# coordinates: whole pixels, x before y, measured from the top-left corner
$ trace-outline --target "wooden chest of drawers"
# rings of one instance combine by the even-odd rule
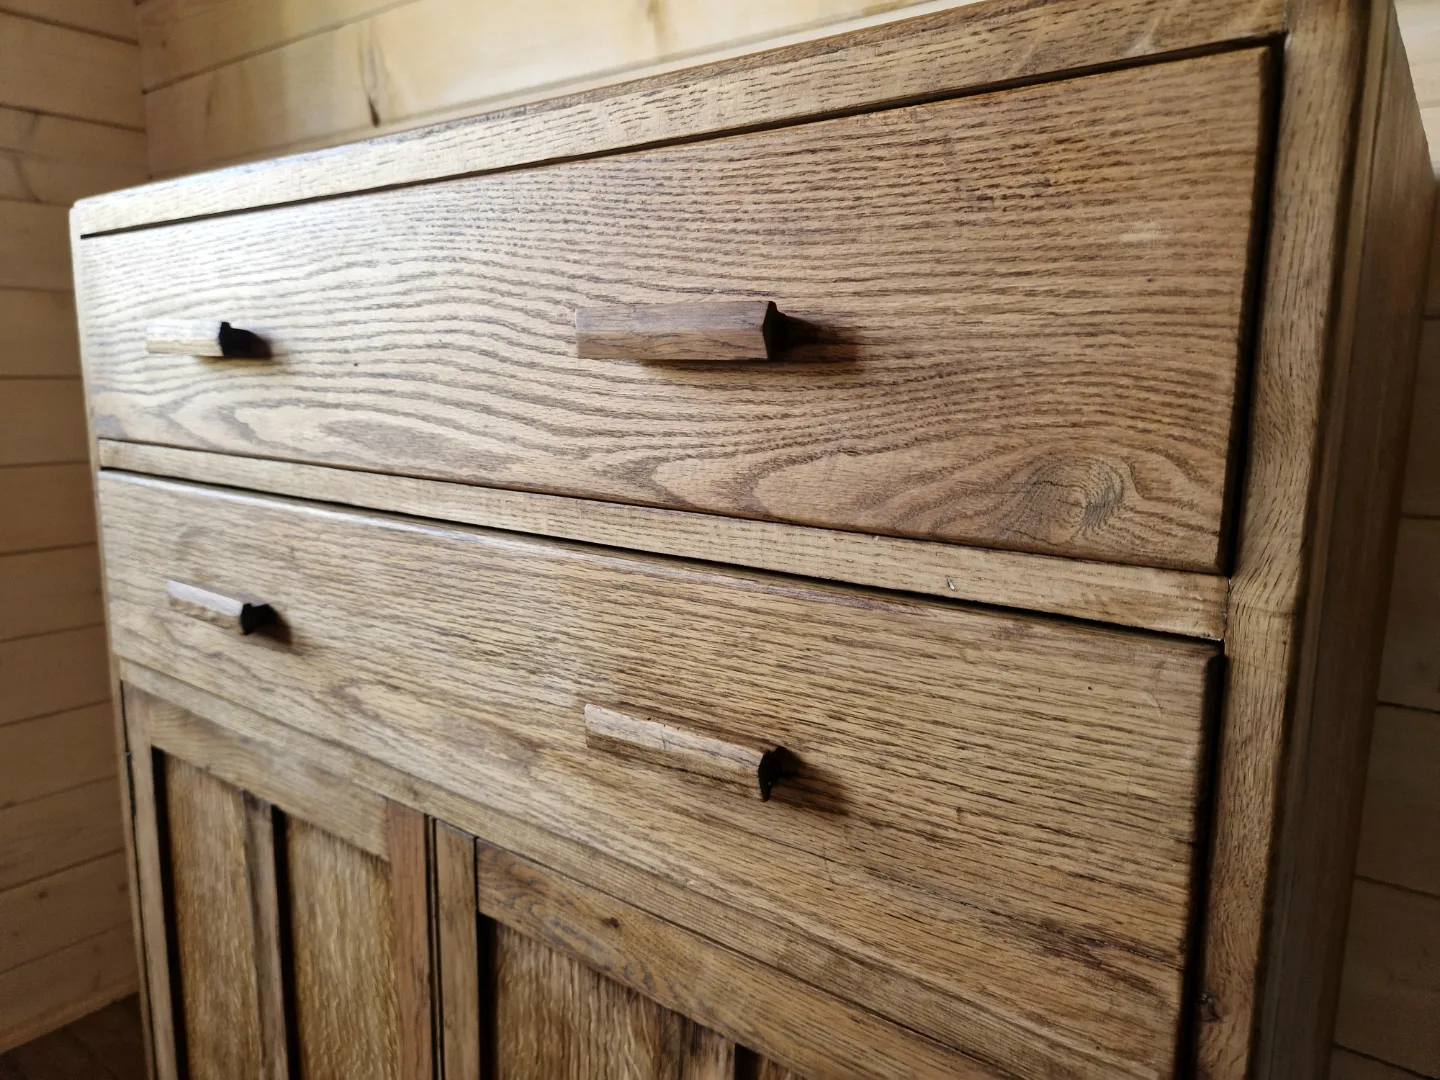
[[[1428,158],[1390,9],[1316,0],[1065,0],[1029,6],[994,0],[834,39],[326,152],[161,183],[80,204],[74,242],[112,645],[120,684],[148,1018],[156,1075],[178,1077],[1319,1076],[1324,1068],[1359,782],[1425,259]]]

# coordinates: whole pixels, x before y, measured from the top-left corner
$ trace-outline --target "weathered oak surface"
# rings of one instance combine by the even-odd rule
[[[844,529],[1209,572],[1221,567],[1268,53],[1255,49],[686,145],[81,240],[84,345],[98,436]],[[640,363],[575,357],[575,311],[594,305],[712,299],[774,299],[809,335],[770,363]],[[217,363],[147,353],[144,328],[156,319],[233,319],[270,343],[271,360]]]
[[[881,979],[912,983],[955,1001],[946,1037],[991,1040],[993,1021],[1028,1029],[1029,1053],[1091,1075],[1163,1068],[1173,1052],[1187,937],[1211,647],[629,556],[111,475],[102,479],[112,614],[121,653],[467,794],[867,958]],[[767,805],[694,776],[599,760],[583,743],[582,705],[596,696],[699,722],[721,708],[737,735],[773,738],[799,757],[802,770]],[[273,598],[292,635],[290,643],[238,637],[167,611],[163,585],[168,574],[197,575],[202,565],[219,588],[258,588]]]

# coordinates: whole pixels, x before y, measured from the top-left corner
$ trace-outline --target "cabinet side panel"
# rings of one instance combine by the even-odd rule
[[[1324,1076],[1344,913],[1375,669],[1371,643],[1378,641],[1425,261],[1430,180],[1420,125],[1388,5],[1321,0],[1298,0],[1292,5],[1257,360],[1253,381],[1249,454],[1227,631],[1227,702],[1218,762],[1215,831],[1199,999],[1198,1071],[1201,1077]]]
[[[1383,12],[1385,48],[1370,161],[1358,164],[1369,175],[1357,180],[1356,235],[1346,269],[1355,275],[1352,292],[1342,298],[1342,332],[1327,417],[1293,726],[1287,755],[1283,810],[1279,824],[1266,995],[1259,1018],[1261,1075],[1323,1075],[1333,1023],[1390,578],[1428,259],[1433,189],[1429,156],[1403,45],[1388,4]]]

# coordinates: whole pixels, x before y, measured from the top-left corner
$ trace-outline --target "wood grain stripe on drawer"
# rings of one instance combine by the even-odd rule
[[[84,343],[95,430],[102,437],[901,537],[1205,572],[1223,569],[1229,480],[1270,54],[1252,49],[764,132],[104,236],[79,242],[86,297]],[[796,328],[770,361],[705,363],[576,358],[575,313],[594,306],[690,301],[774,299]],[[218,360],[147,352],[146,327],[161,320],[231,321],[267,342],[269,360]]]
[[[817,529],[396,476],[100,439],[97,458],[103,467],[547,536],[763,569],[1216,640],[1223,636],[1228,579],[1219,575],[1102,563]]]
[[[1188,938],[1214,647],[828,586],[108,473],[100,480],[115,643],[125,657],[364,753],[805,936],[872,966],[875,978],[951,1004],[936,1014],[942,1040],[995,1060],[1022,1054],[1075,1076],[1160,1075],[1172,1069]],[[609,701],[701,729],[772,740],[795,754],[801,768],[765,802],[691,774],[597,754],[585,745],[584,703]],[[240,637],[169,610],[166,579],[268,597],[284,624],[283,635]]]

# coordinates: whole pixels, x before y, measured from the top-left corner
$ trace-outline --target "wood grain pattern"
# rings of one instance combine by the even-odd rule
[[[751,796],[766,801],[784,774],[785,751],[771,742],[714,734],[649,716],[639,716],[587,703],[584,707],[585,742],[592,750],[713,779],[733,786]]]
[[[289,815],[299,817],[341,840],[379,858],[388,858],[386,800],[302,758],[277,758],[165,701],[149,704],[145,732],[152,745],[204,768],[236,788],[258,795]]]
[[[57,632],[0,643],[0,725],[89,705],[105,700],[110,691],[104,629],[98,626]]]
[[[144,182],[148,174],[142,167],[102,162],[60,161],[17,154],[0,148],[0,199],[23,201],[68,207],[78,199]]]
[[[586,1078],[632,1078],[636,1080],[728,1080],[734,1076],[734,1048],[727,1041],[638,994],[628,986],[597,973],[540,942],[501,926],[495,933],[496,1035],[496,1075],[507,1080],[582,1080]]]
[[[1363,820],[1355,873],[1364,877],[1440,896],[1440,784],[1435,783],[1440,764],[1440,714],[1417,710],[1381,707],[1377,712],[1369,762]]]
[[[774,349],[779,347],[781,318],[773,301],[749,300],[616,305],[580,308],[575,314],[576,356],[583,358],[653,361],[692,361],[721,362],[771,359]]]
[[[143,176],[146,162],[144,133],[113,126],[0,105],[0,151],[32,161],[46,161],[59,163],[124,166]]]
[[[742,907],[862,954],[880,969],[968,1003],[945,1019],[966,1033],[980,1008],[1029,1027],[1030,1053],[1105,1071],[1143,1044],[1162,1059],[1170,1053],[1189,905],[1189,877],[1211,648],[1056,624],[388,519],[373,519],[111,474],[103,479],[115,638],[125,655],[266,711],[665,875],[697,880]],[[698,798],[694,780],[657,774],[636,792],[631,771],[587,754],[578,727],[581,704],[596,692],[660,712],[700,717],[721,699],[738,734],[771,734],[809,763],[794,798],[766,806],[741,799],[706,799],[703,829],[686,809]],[[237,650],[215,649],[216,630],[164,612],[162,574],[199,570],[244,577],[285,601],[294,646],[245,639]],[[1036,945],[1039,927],[1102,950],[1113,977],[1102,1017],[1093,1011],[1096,966],[1062,946]],[[912,776],[872,768],[883,743],[927,747]],[[1060,1017],[1101,1049],[1104,1067],[1044,1039]],[[375,585],[383,580],[400,607],[374,618]],[[304,561],[274,560],[274,550],[304,534]],[[759,649],[786,662],[761,668],[735,663]],[[834,897],[836,880],[850,881],[843,906]],[[988,1016],[973,1037],[992,1038]],[[459,599],[484,594],[482,609]]]
[[[113,776],[116,771],[116,756],[110,704],[108,702],[0,726],[0,808],[18,805],[29,800]]]
[[[757,973],[751,964],[682,929],[503,850],[479,844],[477,887],[481,912],[505,925],[497,932],[497,1058],[508,1066],[504,1073],[521,1077],[627,1075],[612,1064],[615,1054],[637,1060],[634,1075],[661,1077],[677,1072],[673,1062],[665,1069],[654,1059],[677,1056],[658,1036],[665,1011],[633,992],[640,988],[660,1006],[745,1040],[750,1045],[819,1076],[885,1077],[903,1073],[921,1076],[980,1077],[996,1075],[983,1066],[827,996],[810,992],[779,973]],[[593,972],[574,963],[565,953],[579,954]],[[543,1062],[543,1067],[529,1072],[531,1061]]]
[[[69,207],[77,199],[140,183],[147,178],[143,134],[111,126],[0,106],[0,198],[37,202]],[[79,11],[95,5],[66,5]]]
[[[464,120],[345,148],[345,169],[335,169],[336,151],[313,153],[277,163],[257,164],[198,179],[171,181],[85,203],[79,210],[77,233],[89,233],[543,161],[895,103],[931,95],[1016,83],[1061,70],[1092,68],[1227,42],[1275,35],[1285,28],[1285,7],[1281,0],[1256,0],[1237,6],[1233,0],[1111,0],[1098,9],[1094,0],[1055,0],[1041,9],[989,3],[943,11],[857,32],[842,39],[812,41],[520,110]]]
[[[475,869],[475,841],[470,835],[441,821],[434,824],[434,910],[436,1007],[439,1015],[440,1080],[481,1080],[481,992],[478,915]],[[485,1008],[493,1008],[493,1002],[486,1000]]]
[[[1332,1056],[1330,1080],[1415,1080],[1416,1074],[1361,1055],[1337,1048]]]
[[[130,928],[122,925],[81,940],[37,960],[0,973],[0,1014],[6,1018],[0,1029],[0,1053],[26,1042],[134,992],[136,983],[135,959]]]
[[[79,354],[73,298],[68,292],[0,288],[0,324],[6,328],[7,347],[0,351],[0,377],[55,377],[80,375]]]
[[[164,850],[159,809],[163,804],[156,767],[156,754],[149,740],[149,722],[153,714],[165,711],[158,697],[121,683],[123,727],[121,740],[128,753],[130,826],[129,838],[135,864],[134,891],[136,899],[135,944],[142,961],[148,1056],[155,1080],[176,1080],[181,1075],[175,1033],[180,1001],[171,976],[171,930],[166,916]]]
[[[396,945],[393,977],[396,1001],[397,1075],[405,1080],[431,1080],[434,1075],[433,1016],[431,986],[431,878],[430,827],[423,814],[403,804],[391,802],[386,805],[385,821],[387,854],[389,862],[391,910]]]
[[[80,381],[71,379],[11,379],[5,381],[0,406],[0,467],[23,465],[86,461],[87,443],[84,401]]]
[[[1389,618],[1385,633],[1379,693],[1382,702],[1440,711],[1440,656],[1434,643],[1440,639],[1440,519],[1405,519],[1400,522],[1395,554],[1394,582],[1390,594]]]
[[[71,1022],[52,1032],[0,1056],[0,1074],[8,1067],[7,1080],[67,1080],[72,1077],[90,1077],[104,1072],[107,1080],[146,1080],[147,1074],[137,996],[131,995]]]
[[[801,979],[790,986],[792,996],[803,1001],[811,992],[804,986],[828,986],[837,994],[905,1017],[909,1025],[969,1043],[974,1025],[988,1026],[990,1038],[1007,1046],[1004,1056],[1021,1075],[1041,1075],[1054,1064],[1037,1048],[1029,1033],[994,1019],[970,1015],[957,1025],[953,1000],[919,985],[888,980],[876,967],[814,938],[728,906],[709,896],[670,882],[542,828],[538,828],[429,781],[271,719],[123,659],[119,664],[128,686],[142,686],[261,743],[277,758],[304,757],[393,797],[404,797],[476,834],[489,837],[614,896],[620,896],[668,922],[677,922],[757,963],[745,969],[768,995],[777,969],[793,972]],[[748,978],[729,990],[732,997],[750,985]],[[827,994],[820,999],[821,1007],[832,1008],[835,999]],[[753,1057],[741,1056],[740,1068],[754,1064]],[[813,1035],[805,1035],[806,1044],[814,1047]]]
[[[258,1074],[261,1080],[288,1080],[290,1069],[285,993],[284,950],[276,836],[276,815],[272,805],[246,792],[244,798],[246,824],[244,858],[253,947],[254,978],[257,994],[260,1065]]]
[[[147,90],[299,39],[339,27],[388,4],[388,0],[219,0],[198,6],[182,0],[147,0],[135,10],[141,47],[142,83]]]
[[[1406,514],[1419,516],[1440,517],[1440,427],[1433,418],[1440,415],[1440,319],[1428,319],[1424,326],[1419,354],[1409,446],[1406,456],[1405,484],[1402,507]],[[1434,261],[1432,256],[1432,280],[1440,279],[1440,261]]]
[[[67,212],[64,207],[11,199],[0,199],[0,289],[68,290],[71,286],[71,266],[67,238]],[[4,33],[5,16],[0,13],[0,34]]]
[[[41,958],[73,943],[78,938],[130,924],[127,894],[127,861],[119,852],[52,873],[0,893],[0,972]]]
[[[183,582],[166,581],[166,594],[170,608],[177,612],[243,636],[272,626],[279,618],[269,604],[221,594]]]
[[[1418,894],[1380,884],[1356,880],[1345,959],[1346,975],[1335,1031],[1336,1042],[1344,1047],[1389,1060],[1424,1077],[1440,1073],[1440,1016],[1435,1007],[1440,998],[1440,897]]]
[[[134,4],[125,0],[91,0],[78,4],[63,0],[5,0],[5,9],[10,13],[27,16],[43,21],[129,41],[136,40],[136,13]]]
[[[94,509],[89,466],[84,464],[30,465],[0,471],[0,503],[7,511],[0,518],[0,554],[91,543],[95,536]]]
[[[789,526],[416,479],[162,447],[99,440],[98,463],[106,467],[452,521],[880,587],[1212,639],[1221,638],[1228,579],[1221,576],[1091,562]]]
[[[118,809],[118,796],[114,777],[108,777],[0,810],[0,889],[7,889],[75,865],[116,852],[123,846]]]
[[[136,77],[139,61],[136,45],[0,12],[0,39],[7,41],[7,62],[0,71],[0,104],[84,120],[91,120],[143,130],[144,119],[139,82]]]
[[[97,552],[93,543],[78,546],[0,556],[0,640],[46,633],[99,624],[103,619]]]
[[[469,19],[463,0],[420,0],[402,5],[346,0],[292,1],[279,13],[270,2],[244,5],[252,18],[243,19],[232,1],[177,12],[173,4],[159,4],[143,50],[157,175],[169,174],[295,144],[321,145],[546,96],[747,51],[782,40],[804,40],[837,29],[826,25],[853,15],[871,25],[908,0],[737,0],[721,6],[699,0],[666,0],[662,8],[638,8],[624,0],[598,0],[579,6],[560,0],[494,7],[481,24]],[[167,84],[183,71],[194,75],[177,85]],[[253,94],[257,86],[274,87],[273,95]],[[304,100],[304,108],[285,107],[284,102]]]
[[[385,862],[294,817],[286,822],[285,837],[290,894],[289,917],[293,955],[295,1024],[301,1076],[365,1076],[377,1080],[412,1079],[401,1071],[401,1049],[395,971],[397,954],[390,877]]]
[[[85,354],[96,433],[108,437],[883,534],[1202,571],[1219,569],[1267,54],[1249,50],[996,94],[638,153],[80,241],[86,280]],[[598,303],[657,303],[712,293],[773,298],[816,335],[767,364],[636,364],[574,358],[574,310]],[[269,341],[275,363],[216,365],[145,355],[139,337],[148,321],[219,311]],[[377,260],[412,268],[393,285],[363,269]],[[1195,131],[1203,132],[1207,170],[1194,173]],[[817,263],[853,267],[846,275],[815,274]],[[528,241],[518,248],[504,238],[523,224]]]
[[[1260,317],[1246,489],[1227,630],[1227,711],[1219,748],[1215,828],[1199,1003],[1198,1074],[1203,1077],[1308,1075],[1324,1069],[1359,801],[1360,770],[1373,700],[1373,667],[1354,644],[1379,630],[1399,457],[1428,238],[1431,180],[1402,58],[1386,64],[1389,9],[1377,4],[1372,27],[1366,10],[1326,0],[1292,4],[1265,273],[1267,304]],[[1368,356],[1363,374],[1350,378],[1352,356]],[[1371,158],[1387,163],[1371,184]]]
[[[186,1072],[199,1080],[262,1076],[262,1044],[252,905],[246,860],[248,822],[244,794],[175,757],[163,758],[168,850],[167,865],[176,955],[179,966]]]
[[[798,1074],[768,1059],[760,1059],[757,1064],[755,1075],[756,1080],[804,1080]]]

